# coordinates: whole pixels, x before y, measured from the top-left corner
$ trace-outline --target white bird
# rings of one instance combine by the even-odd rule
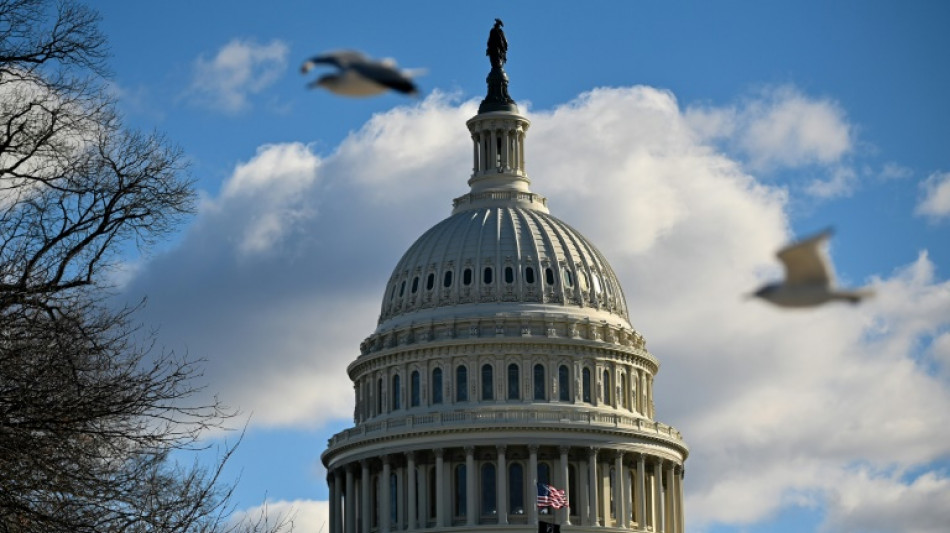
[[[324,75],[307,86],[311,88],[322,87],[336,94],[353,97],[361,97],[378,95],[388,90],[392,90],[405,94],[414,95],[419,91],[411,78],[411,72],[399,70],[392,59],[374,60],[357,51],[349,50],[329,52],[315,56],[304,62],[300,71],[305,74],[319,64],[328,64],[336,67],[338,72]]]
[[[836,300],[843,300],[855,304],[874,293],[869,290],[838,290],[834,288],[833,271],[824,245],[833,232],[829,229],[818,234],[789,245],[777,252],[777,256],[784,264],[786,275],[785,282],[766,284],[750,296],[758,297],[778,306],[793,308],[812,307]]]

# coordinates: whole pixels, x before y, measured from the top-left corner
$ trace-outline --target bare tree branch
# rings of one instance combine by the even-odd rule
[[[194,208],[194,194],[181,151],[161,136],[124,129],[109,98],[101,90],[107,53],[96,12],[72,0],[0,0],[0,532],[172,532],[281,531],[290,522],[266,519],[240,523],[230,522],[232,486],[222,483],[222,470],[235,448],[227,448],[213,468],[181,467],[171,455],[201,448],[200,437],[209,429],[220,428],[235,414],[217,401],[194,404],[202,369],[198,363],[154,347],[154,336],[132,324],[136,307],[116,310],[104,304],[108,289],[105,273],[116,264],[127,244],[145,248],[172,231]]]

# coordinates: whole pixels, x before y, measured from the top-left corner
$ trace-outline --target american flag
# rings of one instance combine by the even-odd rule
[[[560,490],[550,485],[540,483],[536,484],[538,488],[537,507],[551,507],[555,509],[559,509],[568,505],[566,495],[564,490]]]

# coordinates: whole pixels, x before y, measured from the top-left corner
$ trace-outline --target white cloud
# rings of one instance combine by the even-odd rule
[[[849,195],[857,184],[856,173],[843,165],[843,159],[853,151],[855,143],[854,127],[848,123],[846,115],[833,100],[808,97],[793,87],[781,86],[766,88],[734,105],[725,107],[693,106],[686,110],[685,115],[687,122],[699,138],[717,142],[736,156],[750,169],[757,172],[769,172],[781,169],[799,169],[807,166],[826,167],[830,169],[830,177],[826,180],[815,180],[804,186],[805,193],[825,198]]]
[[[231,518],[231,525],[260,523],[273,527],[279,524],[284,524],[282,531],[290,531],[292,526],[293,533],[324,533],[330,530],[327,526],[329,519],[329,506],[327,501],[305,500],[279,500],[267,502],[263,505],[235,512]]]
[[[876,474],[865,467],[838,480],[829,498],[828,518],[822,530],[837,533],[881,532],[938,533],[945,532],[950,521],[950,478],[935,472],[928,472],[908,483],[891,474]]]
[[[853,193],[858,181],[857,173],[849,167],[838,167],[831,170],[830,175],[826,180],[815,179],[805,186],[804,191],[808,194],[815,197],[827,199],[832,198],[849,196]]]
[[[909,178],[913,175],[913,171],[909,168],[905,167],[893,162],[887,162],[882,168],[879,174],[879,177],[884,180],[900,180]]]
[[[941,219],[950,215],[950,173],[942,173],[938,172],[930,175],[926,180],[921,183],[921,187],[924,192],[924,197],[918,204],[915,211],[916,214],[926,216],[934,220]]]
[[[686,483],[689,522],[698,529],[717,522],[753,523],[803,501],[829,508],[828,527],[853,523],[888,500],[888,490],[931,495],[945,481],[927,465],[950,453],[950,428],[944,422],[950,399],[947,383],[916,360],[940,354],[944,341],[922,345],[947,330],[950,313],[950,283],[939,281],[926,253],[895,273],[872,281],[879,295],[861,307],[834,306],[793,314],[740,298],[768,277],[781,275],[772,253],[789,238],[785,190],[753,179],[742,164],[717,151],[696,128],[696,116],[681,112],[672,94],[647,87],[595,90],[553,110],[533,113],[525,155],[534,191],[548,196],[552,213],[572,224],[601,248],[622,280],[633,321],[663,365],[656,384],[658,419],[681,428],[692,447]],[[307,146],[290,144],[262,147],[251,161],[239,165],[219,196],[210,201],[180,247],[142,268],[130,288],[151,295],[145,321],[162,326],[162,338],[208,359],[209,389],[254,414],[255,425],[315,425],[352,415],[352,385],[345,377],[345,366],[357,357],[359,342],[373,330],[385,281],[401,255],[422,232],[449,214],[450,199],[467,191],[471,147],[463,122],[475,113],[475,101],[458,104],[436,93],[421,102],[377,115],[327,156],[316,156]],[[852,503],[841,490],[855,479],[854,464],[865,464],[874,496]],[[247,250],[248,228],[271,215],[280,229],[269,238],[250,238],[267,246]],[[917,485],[892,473],[919,470],[935,484]],[[939,514],[905,518],[922,524]],[[910,511],[895,507],[888,516],[900,518]],[[825,157],[802,148],[803,159]],[[730,132],[741,141],[743,127]],[[813,132],[801,126],[802,138]]]
[[[288,48],[286,44],[278,40],[274,40],[267,44],[259,44],[253,41],[234,39],[222,47],[213,58],[209,59],[202,55],[195,60],[193,80],[188,94],[194,102],[210,108],[228,113],[240,112],[250,106],[249,96],[260,92],[275,82],[284,72],[286,67]]]

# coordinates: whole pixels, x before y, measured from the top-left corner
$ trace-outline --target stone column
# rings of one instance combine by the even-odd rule
[[[501,130],[501,141],[502,139],[501,148],[502,148],[500,160],[500,167],[505,168],[509,166],[509,159],[510,155],[509,150],[509,134],[507,130]]]
[[[676,496],[677,524],[678,528],[677,533],[685,532],[685,516],[683,504],[683,487],[682,480],[685,474],[682,466],[681,465],[678,477],[676,475]]]
[[[599,514],[598,485],[600,482],[598,475],[597,460],[597,449],[593,447],[589,449],[589,458],[588,462],[589,472],[589,490],[590,494],[589,499],[590,503],[589,507],[590,511],[590,525],[595,527],[600,525]]]
[[[559,448],[560,454],[561,475],[560,480],[561,486],[557,488],[564,489],[567,498],[570,498],[569,464],[568,459],[569,447],[563,446]],[[556,512],[561,513],[561,523],[564,525],[571,525],[570,518],[570,510],[577,503],[567,500],[569,505]]]
[[[646,506],[645,468],[645,455],[641,453],[638,457],[636,473],[636,499],[637,521],[640,528],[645,529],[647,521],[646,518]]]
[[[590,462],[582,460],[578,466],[578,493],[581,500],[578,509],[578,514],[580,517],[581,525],[588,526],[591,524],[590,515],[590,487],[591,483],[589,475],[589,471],[584,473],[585,470],[589,470],[587,466]]]
[[[529,519],[529,524],[533,525],[537,525],[538,521],[538,507],[536,503],[538,476],[538,463],[537,459],[538,445],[529,445],[529,481],[528,485],[529,489],[525,495],[525,500],[524,504],[528,507],[529,511],[528,515]]]
[[[506,458],[505,456],[506,446],[497,446],[496,484],[496,498],[497,522],[499,525],[508,524],[507,515],[507,488],[508,480]]]
[[[370,533],[371,520],[370,487],[370,467],[367,460],[360,460],[361,470],[361,476],[360,487],[361,491],[359,504],[361,517],[360,519],[361,525],[360,529],[362,533]]]
[[[405,470],[402,466],[396,467],[396,521],[395,530],[401,530],[404,528],[405,520],[405,509],[406,505],[405,490],[405,479],[404,474]]]
[[[473,174],[478,173],[479,161],[479,146],[480,142],[477,134],[472,134],[473,146]]]
[[[428,527],[429,510],[431,506],[429,499],[430,493],[433,492],[434,487],[430,488],[429,483],[428,469],[425,466],[416,464],[417,480],[417,517],[418,527],[423,529]]]
[[[616,504],[616,522],[620,527],[628,528],[628,524],[625,504],[627,497],[624,490],[625,484],[624,478],[625,478],[623,467],[623,451],[616,451],[614,485],[610,490],[615,491],[614,500]]]
[[[417,526],[417,512],[418,508],[417,501],[417,490],[416,486],[417,476],[417,471],[414,452],[406,452],[407,466],[407,475],[408,511],[408,530],[413,531]]]
[[[380,504],[379,509],[381,515],[379,522],[380,528],[383,533],[389,533],[391,530],[392,519],[391,498],[392,500],[391,489],[391,467],[388,455],[382,457],[383,464],[382,475]]]
[[[477,508],[476,487],[477,472],[475,471],[474,450],[474,446],[469,446],[465,448],[466,456],[466,525],[472,526],[476,524],[476,517],[480,514],[480,510]]]
[[[348,466],[345,472],[345,500],[344,504],[345,510],[345,520],[344,525],[345,529],[345,533],[356,533],[356,520],[355,513],[356,509],[355,482],[353,469]]]
[[[440,448],[434,450],[436,460],[435,481],[435,499],[436,521],[437,527],[445,527],[445,509],[444,464],[444,450]]]
[[[343,474],[338,468],[333,473],[334,480],[331,498],[331,533],[343,533],[342,521]]]
[[[498,139],[496,131],[494,129],[490,131],[490,158],[489,165],[485,170],[497,168],[497,162],[499,158],[498,149]]]
[[[665,532],[666,514],[666,505],[663,487],[662,465],[661,461],[657,461],[654,466],[654,476],[656,480],[656,491],[655,500],[657,508],[657,520],[654,530],[661,533]]]

